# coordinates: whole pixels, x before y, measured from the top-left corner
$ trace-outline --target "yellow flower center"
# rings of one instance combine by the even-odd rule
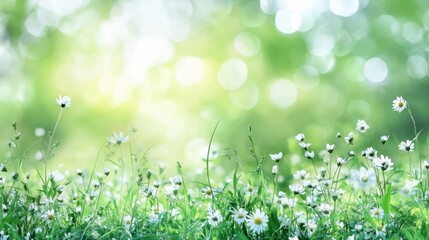
[[[258,217],[254,219],[254,223],[258,225],[261,225],[263,221],[262,220],[262,219]]]
[[[205,191],[206,195],[212,195],[212,191],[209,189],[208,189]]]
[[[54,214],[48,214],[47,218],[48,216],[48,220],[53,220],[54,218]]]
[[[368,176],[362,176],[361,179],[361,181],[365,183],[368,182],[369,178],[368,180]]]
[[[404,103],[401,101],[398,102],[398,107],[403,107]]]
[[[243,214],[238,214],[238,216],[237,217],[241,219],[242,218],[244,218]]]
[[[126,225],[130,225],[131,223],[131,219],[127,218],[129,219],[126,219],[125,223]]]

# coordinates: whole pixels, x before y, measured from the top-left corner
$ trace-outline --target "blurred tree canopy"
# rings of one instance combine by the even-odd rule
[[[215,124],[220,118],[221,122],[215,138],[221,149],[230,148],[246,153],[248,144],[247,131],[249,125],[253,127],[252,134],[262,154],[282,151],[289,154],[291,145],[289,140],[298,133],[303,132],[316,149],[322,149],[327,142],[334,142],[337,131],[346,134],[353,130],[358,119],[366,120],[375,139],[384,134],[394,134],[392,146],[397,147],[396,141],[412,138],[412,123],[405,113],[399,114],[392,111],[391,102],[397,96],[403,96],[409,103],[427,145],[428,99],[429,2],[425,0],[402,1],[398,0],[263,0],[259,1],[224,0],[1,0],[0,5],[0,114],[1,141],[6,142],[11,132],[10,124],[16,120],[29,145],[34,139],[34,129],[40,127],[52,131],[59,109],[54,100],[58,94],[72,97],[72,107],[64,112],[57,135],[62,144],[58,157],[66,160],[86,162],[94,158],[103,141],[113,132],[125,131],[132,126],[139,130],[132,138],[132,142],[145,149],[155,145],[149,157],[169,163],[181,161],[187,166],[203,165],[200,159]]]

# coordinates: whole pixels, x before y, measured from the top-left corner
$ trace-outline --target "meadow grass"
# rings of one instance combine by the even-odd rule
[[[0,166],[0,181],[2,213],[0,217],[0,239],[349,239],[425,239],[429,238],[428,179],[429,163],[421,159],[418,130],[409,105],[401,96],[392,102],[393,110],[400,112],[406,110],[413,123],[413,139],[402,141],[398,146],[394,145],[395,155],[392,159],[385,155],[386,145],[391,143],[387,135],[375,137],[374,132],[364,120],[358,120],[355,129],[346,135],[339,133],[333,136],[333,143],[327,143],[325,149],[313,149],[302,132],[295,136],[295,144],[302,150],[298,152],[308,163],[306,168],[297,170],[290,182],[280,181],[279,172],[286,160],[282,151],[264,156],[258,152],[249,126],[249,156],[254,162],[253,170],[249,172],[244,170],[237,155],[224,155],[236,166],[228,181],[216,182],[210,175],[214,158],[220,157],[218,151],[211,149],[217,126],[212,133],[205,160],[205,178],[197,180],[192,174],[185,174],[180,161],[176,164],[177,174],[167,177],[164,166],[160,165],[156,171],[148,170],[156,168],[146,155],[134,152],[130,139],[135,131],[115,133],[107,139],[96,158],[93,168],[65,171],[52,168],[61,160],[55,158],[55,152],[59,145],[55,140],[55,132],[66,108],[70,107],[71,98],[60,96],[57,100],[60,110],[55,126],[45,137],[40,128],[36,133],[41,140],[37,143],[44,148],[38,155],[44,166],[37,169],[37,176],[29,176],[23,169],[23,164],[28,158],[27,148],[21,145],[21,137],[17,123],[12,124],[13,134],[9,142],[10,156]],[[357,140],[369,138],[372,146],[358,145]],[[101,157],[108,166],[99,166]],[[405,158],[408,164],[397,164]],[[263,166],[269,166],[272,170],[267,172]]]

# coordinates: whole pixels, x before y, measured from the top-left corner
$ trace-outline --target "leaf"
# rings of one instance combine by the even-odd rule
[[[364,217],[367,222],[371,224],[370,225],[374,228],[372,229],[377,229],[377,226],[373,219],[370,215],[368,211],[366,210],[364,210]]]
[[[381,206],[385,213],[385,217],[386,215],[389,219],[390,217],[390,210],[391,204],[390,206],[391,194],[391,185],[388,185],[385,195],[382,197],[381,202]]]

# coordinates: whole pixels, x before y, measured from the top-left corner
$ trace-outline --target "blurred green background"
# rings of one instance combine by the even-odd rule
[[[383,134],[391,134],[391,148],[396,150],[398,141],[412,138],[412,124],[406,112],[399,114],[391,110],[392,99],[401,95],[409,102],[419,129],[423,129],[421,145],[427,145],[427,136],[429,92],[428,68],[429,34],[429,0],[406,1],[398,0],[263,0],[259,1],[227,0],[0,0],[0,142],[6,143],[12,134],[11,122],[17,121],[26,147],[35,141],[34,129],[39,127],[52,130],[59,112],[55,99],[60,94],[72,97],[72,108],[65,109],[56,137],[62,144],[55,157],[63,163],[76,166],[90,165],[106,138],[114,132],[125,131],[132,127],[139,130],[132,137],[132,144],[142,151],[154,146],[148,155],[152,162],[162,161],[172,166],[179,160],[186,168],[204,168],[201,158],[215,124],[221,120],[215,139],[221,154],[236,149],[240,154],[242,164],[254,162],[248,153],[248,125],[252,126],[258,150],[262,155],[283,151],[289,160],[293,137],[298,133],[305,133],[314,150],[321,151],[327,142],[334,143],[337,131],[346,134],[355,129],[356,120],[363,119],[368,123],[374,139]],[[29,165],[33,164],[35,147],[27,151]],[[223,158],[218,164],[227,168],[235,166]],[[8,151],[5,143],[2,152]]]

